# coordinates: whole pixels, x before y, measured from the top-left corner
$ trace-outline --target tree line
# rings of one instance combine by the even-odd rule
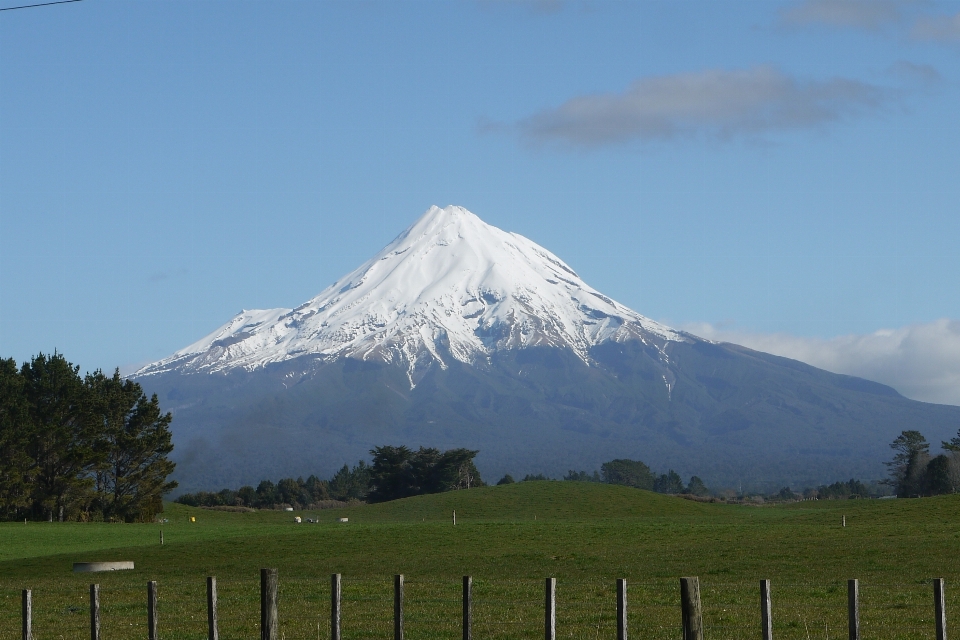
[[[889,445],[896,452],[892,460],[886,463],[889,469],[890,477],[884,482],[895,490],[898,497],[910,497],[929,496],[954,493],[960,490],[960,433],[949,441],[941,441],[941,447],[944,452],[936,456],[931,455],[929,441],[917,430],[905,430]]]
[[[282,479],[275,484],[269,480],[263,480],[257,485],[211,492],[202,491],[180,495],[175,501],[190,506],[217,507],[273,508],[292,507],[296,509],[321,508],[351,501],[382,502],[413,496],[485,486],[473,461],[479,451],[460,448],[442,452],[438,449],[420,447],[417,451],[406,447],[381,446],[370,450],[372,463],[361,461],[352,467],[345,465],[327,481],[314,476]],[[674,470],[656,476],[644,462],[618,458],[603,464],[600,470],[589,474],[584,471],[570,471],[562,480],[602,482],[666,493],[706,496],[710,493],[701,479],[694,475],[686,485]],[[527,474],[521,481],[551,480],[542,474]],[[516,482],[508,473],[496,483],[502,485]]]
[[[372,464],[361,461],[351,468],[346,464],[327,481],[312,475],[306,479],[284,478],[275,484],[269,480],[262,480],[257,487],[245,486],[236,490],[224,489],[218,492],[200,492],[180,495],[175,501],[189,506],[266,508],[291,507],[298,509],[323,507],[327,501],[347,502],[351,501],[382,502],[407,497],[485,486],[473,461],[479,451],[460,448],[443,451],[423,447],[413,450],[405,446],[380,446],[370,450]]]
[[[172,414],[161,412],[156,395],[148,399],[139,384],[122,378],[117,370],[109,377],[99,370],[81,377],[79,369],[57,352],[50,356],[41,353],[19,367],[14,359],[0,359],[0,518],[10,520],[150,521],[163,510],[162,497],[178,484],[167,479],[176,466],[167,457],[173,449],[169,427]]]
[[[671,469],[667,473],[656,475],[645,462],[627,459],[616,459],[602,464],[600,470],[592,472],[570,470],[562,479],[566,481],[597,482],[627,486],[667,494],[674,494],[704,496],[709,495],[710,491],[698,476],[692,476],[686,486],[678,473]],[[528,474],[520,481],[534,481],[551,479],[541,474],[534,475]],[[515,482],[513,477],[507,474],[497,482],[498,486]]]
[[[615,484],[662,493],[703,496],[709,495],[710,491],[699,477],[692,476],[686,486],[678,473],[672,469],[657,476],[645,463],[638,460],[629,460],[624,457],[600,464],[600,470],[592,473],[570,470],[562,479],[577,482],[603,482],[607,484]],[[550,480],[544,474],[528,475],[521,482],[535,480]],[[497,484],[509,484],[514,482],[513,476],[506,474]]]

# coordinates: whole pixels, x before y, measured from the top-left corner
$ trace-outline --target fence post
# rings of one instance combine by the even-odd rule
[[[945,597],[944,590],[944,578],[938,578],[933,580],[936,621],[936,640],[947,640],[946,629]]]
[[[463,576],[462,589],[462,604],[463,626],[463,632],[462,636],[463,640],[472,640],[472,576]]]
[[[627,640],[627,591],[625,579],[617,579],[617,640]]]
[[[277,607],[278,573],[277,568],[261,568],[261,640],[278,640],[278,611]]]
[[[685,577],[680,579],[681,587],[681,596],[683,640],[703,640],[703,632],[702,615],[698,577]]]
[[[545,585],[545,640],[555,640],[556,636],[556,603],[555,599],[556,585],[556,578],[546,578]]]
[[[90,620],[91,640],[100,640],[100,591],[99,584],[90,584]]]
[[[207,601],[208,635],[208,640],[219,640],[218,625],[218,599],[216,578],[213,576],[207,576]]]
[[[156,581],[147,581],[147,607],[148,629],[148,640],[158,640],[157,600],[157,585]]]
[[[330,640],[341,640],[341,574],[336,573],[331,575],[331,603]]]
[[[859,592],[857,579],[850,579],[848,582],[848,618],[849,640],[859,640],[860,636],[859,629]]]
[[[24,589],[22,592],[22,640],[33,640],[32,631],[32,591],[28,589]]]
[[[760,587],[761,612],[762,632],[762,640],[772,640],[773,636],[772,627],[772,612],[771,595],[770,591],[771,587],[771,580],[760,580]]]
[[[403,593],[404,577],[401,573],[394,576],[394,640],[403,640],[404,633],[403,630]]]

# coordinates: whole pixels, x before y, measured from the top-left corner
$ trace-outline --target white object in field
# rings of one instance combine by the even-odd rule
[[[291,512],[295,510],[291,507],[286,507],[285,506],[284,511]]]
[[[134,569],[134,561],[114,561],[112,562],[77,562],[73,564],[73,572],[79,573],[92,572],[114,571],[121,570],[130,570]]]
[[[300,523],[302,523],[302,520],[300,516],[296,516],[294,519],[295,522],[299,524]]]
[[[342,517],[338,519],[338,522],[344,523],[348,522],[349,519],[345,517]]]

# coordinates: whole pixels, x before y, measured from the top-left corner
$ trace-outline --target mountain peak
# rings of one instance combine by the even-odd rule
[[[246,310],[207,337],[165,359],[142,369],[137,375],[147,375],[172,370],[217,372],[240,368],[249,370],[304,356],[326,360],[343,357],[406,364],[411,387],[430,366],[446,367],[451,359],[475,364],[499,350],[539,346],[567,347],[589,364],[589,348],[604,341],[640,340],[662,351],[666,342],[687,340],[686,336],[650,320],[594,290],[557,256],[522,236],[490,226],[462,206],[432,207],[374,257],[296,309]]]

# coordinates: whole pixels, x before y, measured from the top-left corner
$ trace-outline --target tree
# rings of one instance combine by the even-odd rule
[[[815,491],[818,498],[825,499],[868,498],[871,494],[869,488],[860,481],[852,478],[846,482],[839,481],[829,485],[821,485]]]
[[[949,441],[942,441],[941,446],[945,451],[956,452],[960,452],[960,430],[958,430],[958,435],[954,437]]]
[[[920,432],[915,430],[905,430],[889,445],[897,452],[891,461],[885,463],[890,470],[890,478],[884,482],[896,488],[898,496],[903,497],[923,493],[923,476],[929,456],[929,444]]]
[[[657,492],[671,494],[679,494],[683,492],[684,486],[680,477],[674,470],[670,469],[667,474],[663,474],[656,479],[653,489]]]
[[[406,447],[381,446],[372,450],[371,487],[367,498],[371,502],[379,502],[417,495],[469,488],[484,485],[472,460],[479,451],[464,449],[453,449],[441,453],[438,449],[421,447],[415,452]]]
[[[237,498],[241,505],[250,508],[257,506],[257,494],[255,489],[252,486],[246,485],[240,488],[237,492]]]
[[[27,509],[30,505],[31,478],[29,472],[32,466],[32,461],[27,452],[28,441],[25,427],[28,423],[29,417],[24,391],[24,382],[13,359],[1,359],[0,364],[0,518],[6,519],[18,516],[21,511]]]
[[[263,480],[258,485],[256,489],[257,503],[257,507],[270,507],[277,503],[277,492],[274,483],[268,480]]]
[[[382,502],[416,495],[413,477],[410,467],[413,453],[408,447],[402,445],[398,447],[388,446],[377,447],[370,452],[373,457],[371,471],[371,488],[368,494],[368,501],[373,502]]]
[[[20,368],[24,383],[24,395],[29,408],[28,422],[24,426],[28,439],[27,453],[33,462],[31,508],[35,515],[62,521],[72,512],[82,510],[92,499],[92,473],[101,462],[94,447],[96,433],[84,413],[86,409],[84,387],[78,369],[56,352],[50,358],[41,353]]]
[[[953,493],[954,489],[951,471],[951,460],[948,456],[941,454],[931,459],[926,466],[925,481],[925,493],[928,495],[939,495]]]
[[[541,473],[537,474],[527,474],[522,478],[521,482],[542,481],[548,481],[552,479]]]
[[[135,521],[149,521],[162,510],[162,497],[178,485],[175,481],[166,481],[176,465],[166,457],[173,449],[171,434],[168,427],[172,419],[170,412],[162,415],[156,394],[149,401],[139,384],[129,380],[123,380],[117,369],[109,379],[100,371],[88,375],[85,380],[90,407],[85,413],[93,423],[92,432],[99,434],[93,446],[102,453],[97,457],[101,462],[96,471],[96,483],[104,518],[108,520]]]
[[[777,495],[778,498],[785,501],[795,500],[798,496],[788,487],[783,487]]]
[[[692,476],[684,493],[700,496],[706,496],[710,494],[709,490],[701,479],[697,476]]]
[[[515,483],[514,478],[509,474],[505,474],[496,484],[498,486]]]
[[[652,491],[655,478],[648,466],[643,462],[626,459],[615,459],[601,465],[601,473],[604,483],[623,485]]]
[[[370,489],[371,477],[371,467],[361,460],[352,469],[346,464],[333,476],[328,485],[329,494],[334,499],[343,501],[354,500],[365,500]]]
[[[601,480],[598,472],[594,471],[592,475],[585,471],[579,471],[569,470],[567,474],[563,478],[563,480],[568,481],[591,482],[600,482]]]

